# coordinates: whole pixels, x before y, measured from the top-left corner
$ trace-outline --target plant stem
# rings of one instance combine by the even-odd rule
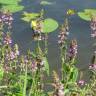
[[[47,39],[48,35],[49,34],[45,33],[45,55],[49,54],[48,53],[48,43]]]
[[[26,92],[27,82],[27,64],[25,64],[26,68],[25,69],[25,76],[24,83],[23,96],[26,96]]]

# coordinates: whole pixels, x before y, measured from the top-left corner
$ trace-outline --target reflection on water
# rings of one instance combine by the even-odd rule
[[[38,12],[42,9],[40,8],[44,8],[46,12],[45,12],[47,17],[50,17],[56,19],[60,24],[63,23],[64,17],[64,13],[65,15],[66,10],[71,8],[77,10],[75,11],[80,11],[86,8],[96,8],[96,1],[94,0],[47,0],[50,2],[57,2],[53,4],[48,6],[44,6],[40,5],[41,0],[23,0],[22,4],[26,7],[25,8],[24,11],[33,12]],[[92,54],[92,41],[90,37],[90,31],[89,22],[86,22],[82,20],[78,17],[76,16],[72,16],[70,19],[70,26],[71,24],[70,31],[70,39],[72,38],[76,38],[78,41],[79,46],[78,47],[78,54],[79,60],[78,58],[79,63],[78,65],[80,68],[85,70],[87,68],[90,61],[91,55],[89,54]],[[18,43],[19,44],[22,51],[25,52],[25,50],[29,49],[33,50],[35,46],[35,42],[32,41],[32,31],[28,24],[27,23],[20,20],[20,19],[22,12],[21,12],[14,14],[15,20],[13,26],[14,26],[13,31],[13,37],[14,41]],[[61,66],[60,65],[59,50],[58,51],[57,38],[58,31],[55,32],[50,34],[49,41],[49,54],[48,54],[51,71],[52,69],[60,71],[60,68],[59,69],[57,68]],[[87,71],[85,71],[85,79],[86,77]]]

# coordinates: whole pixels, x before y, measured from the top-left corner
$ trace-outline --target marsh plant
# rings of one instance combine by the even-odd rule
[[[49,66],[47,58],[48,56],[48,33],[56,29],[57,29],[58,25],[56,21],[52,19],[45,19],[44,16],[43,10],[41,10],[41,12],[37,14],[38,13],[34,13],[34,15],[30,13],[24,13],[24,21],[27,17],[27,19],[28,23],[31,22],[31,26],[33,30],[33,40],[37,41],[36,49],[33,50],[35,51],[28,50],[25,56],[22,52],[19,49],[19,48],[18,44],[14,44],[14,42],[11,37],[12,32],[11,31],[13,18],[11,13],[8,11],[4,12],[0,12],[0,95],[9,96],[95,96],[96,92],[96,50],[94,53],[92,58],[91,63],[89,66],[89,70],[90,78],[89,83],[85,82],[81,77],[80,75],[80,71],[76,66],[76,64],[78,64],[77,60],[78,48],[78,43],[76,39],[69,40],[68,37],[70,34],[70,30],[68,20],[68,18],[65,19],[64,24],[62,24],[60,28],[60,32],[58,34],[58,45],[60,50],[61,68],[61,78],[56,71],[53,71],[53,76],[52,74],[53,79],[53,83],[51,82],[50,82],[54,89],[49,91],[50,92],[46,92],[44,88],[44,80],[45,76],[49,76],[50,74]],[[96,25],[95,27],[96,20],[92,17],[91,24],[92,33],[91,35],[92,37],[96,37],[96,31],[95,33]],[[43,50],[40,44],[41,41],[43,41],[44,46]],[[32,18],[28,18],[29,14],[31,14]],[[49,23],[51,22],[52,24]]]

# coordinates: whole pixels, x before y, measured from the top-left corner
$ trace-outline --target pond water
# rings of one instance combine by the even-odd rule
[[[22,0],[24,1],[20,4],[23,4],[25,7],[24,11],[33,12],[38,12],[43,8],[44,8],[46,17],[50,17],[55,19],[61,24],[62,24],[64,20],[64,16],[67,9],[75,9],[77,11],[81,11],[86,8],[96,8],[96,0],[45,0],[54,3],[52,5],[48,5],[44,6],[40,5],[41,0]],[[89,22],[84,21],[77,16],[75,15],[70,18],[70,37],[68,38],[76,38],[78,42],[78,62],[77,66],[85,72],[84,77],[85,79],[86,77],[88,81],[88,71],[87,71],[89,63],[90,63],[91,55],[93,52],[93,46],[92,48],[93,41],[90,36],[90,31]],[[14,18],[15,18],[13,26],[13,32],[12,36],[15,42],[18,43],[22,52],[26,52],[26,50],[30,48],[32,50],[33,50],[35,46],[35,42],[33,41],[32,40],[32,31],[29,25],[25,22],[21,20],[20,19],[23,12],[19,12],[14,14]],[[58,43],[57,45],[58,38],[57,36],[59,31],[58,30],[54,32],[49,34],[49,52],[48,57],[50,66],[50,70],[58,70],[56,71],[60,72],[60,60],[59,56]]]

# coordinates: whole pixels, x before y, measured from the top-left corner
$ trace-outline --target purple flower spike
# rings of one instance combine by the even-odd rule
[[[32,71],[33,72],[34,72],[38,69],[37,66],[36,61],[33,60],[32,63],[32,67],[31,65]]]
[[[77,53],[77,49],[78,45],[77,47],[77,41],[76,40],[72,40],[70,44],[69,51],[68,55],[69,55],[70,60],[71,60],[76,57]]]
[[[90,25],[92,32],[91,33],[91,37],[94,37],[92,38],[96,37],[96,17],[93,16],[91,20],[91,24]]]
[[[58,39],[58,44],[62,47],[63,47],[66,41],[69,34],[69,30],[68,21],[67,18],[64,23],[64,25],[62,25],[60,32],[58,36],[59,40]]]

